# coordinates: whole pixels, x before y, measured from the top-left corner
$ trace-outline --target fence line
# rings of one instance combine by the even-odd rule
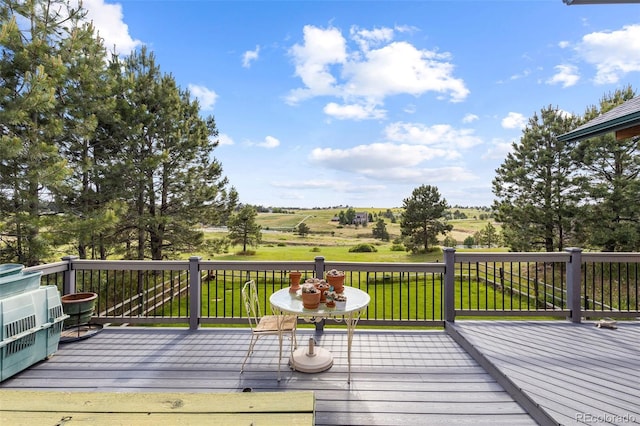
[[[593,317],[600,316],[635,317],[639,315],[638,291],[640,287],[640,253],[583,253],[578,247],[555,253],[507,253],[457,252],[447,248],[444,252],[444,261],[428,263],[379,263],[326,261],[322,256],[310,261],[226,261],[204,260],[194,257],[184,261],[112,261],[84,260],[69,256],[59,262],[27,269],[43,271],[43,283],[58,285],[63,294],[85,291],[98,292],[97,313],[92,321],[107,323],[154,324],[169,323],[188,323],[192,329],[205,324],[225,324],[244,323],[246,318],[241,306],[240,288],[245,281],[253,278],[258,284],[264,312],[269,312],[268,297],[274,292],[289,285],[288,271],[301,271],[304,277],[322,277],[330,268],[346,272],[348,284],[366,291],[371,297],[371,304],[361,324],[392,326],[419,326],[442,325],[461,316],[482,316],[486,317],[519,316],[564,317],[574,322],[580,322],[583,316]]]

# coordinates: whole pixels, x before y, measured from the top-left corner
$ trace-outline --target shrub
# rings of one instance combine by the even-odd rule
[[[402,244],[393,244],[391,247],[391,251],[406,251],[406,249],[404,245]]]
[[[320,248],[318,247],[313,247],[311,250],[311,252],[320,252]]]
[[[359,244],[349,249],[349,252],[377,252],[377,248],[374,245],[370,244]]]

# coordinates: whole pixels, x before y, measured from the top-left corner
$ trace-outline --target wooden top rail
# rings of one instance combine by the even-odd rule
[[[105,392],[76,392],[0,390],[0,425],[73,424],[110,425],[117,424],[154,425],[171,424],[196,425],[283,425],[314,425],[315,397],[312,391],[300,391],[283,393],[275,392],[199,393],[137,393]]]

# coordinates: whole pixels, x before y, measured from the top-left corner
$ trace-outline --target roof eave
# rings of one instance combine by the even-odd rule
[[[558,141],[565,142],[591,138],[605,133],[609,133],[635,126],[640,124],[640,112],[631,114],[604,122],[566,133],[557,137]]]

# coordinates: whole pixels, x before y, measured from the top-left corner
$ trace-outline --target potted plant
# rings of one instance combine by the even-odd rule
[[[334,287],[334,291],[338,293],[342,293],[344,289],[344,284],[345,276],[343,271],[339,271],[335,269],[330,269],[326,274],[326,280],[329,284],[329,285]]]
[[[309,309],[317,309],[319,305],[321,296],[320,292],[313,283],[304,282],[301,287],[301,295],[304,308]]]
[[[296,293],[300,288],[301,272],[297,271],[290,271],[289,276],[291,284],[289,291],[291,293]]]
[[[335,298],[338,294],[334,292],[336,291],[328,290],[326,292],[325,290],[326,307],[329,308],[334,308],[336,307]]]
[[[341,294],[336,294],[335,298],[334,298],[337,310],[345,310],[346,308],[347,297],[345,295]]]
[[[330,285],[324,280],[321,280],[315,284],[316,288],[320,291],[321,295],[320,302],[322,303],[326,303],[326,292],[330,289]]]

